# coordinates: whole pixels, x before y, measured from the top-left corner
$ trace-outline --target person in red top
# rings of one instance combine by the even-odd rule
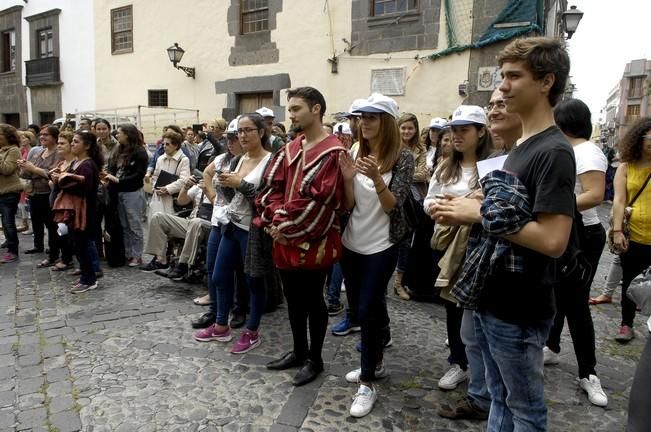
[[[257,205],[261,216],[255,221],[266,230],[274,240],[273,247],[274,264],[279,269],[288,306],[288,312],[293,336],[294,350],[267,364],[267,369],[280,370],[301,366],[293,381],[293,385],[300,386],[313,380],[324,370],[321,354],[328,318],[323,292],[326,275],[332,265],[341,256],[341,246],[337,212],[341,207],[343,196],[343,180],[338,163],[338,155],[346,150],[334,135],[330,135],[322,129],[322,121],[326,108],[325,99],[319,91],[310,87],[301,87],[288,91],[288,110],[297,138],[275,153],[266,170],[263,181],[265,186],[257,198]],[[308,319],[311,344],[308,348],[307,330]]]

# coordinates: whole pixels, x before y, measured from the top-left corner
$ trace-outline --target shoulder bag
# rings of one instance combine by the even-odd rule
[[[630,237],[629,223],[633,208],[631,208],[646,187],[651,179],[651,172],[647,177],[644,183],[640,189],[628,204],[624,211],[624,216],[622,222],[622,226],[621,230],[628,244]],[[609,227],[607,231],[607,241],[610,252],[614,254],[619,254],[623,253],[614,246],[614,225],[612,211],[609,220]]]

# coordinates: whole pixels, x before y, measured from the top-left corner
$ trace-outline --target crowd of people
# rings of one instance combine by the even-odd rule
[[[360,367],[345,375],[345,380],[359,385],[349,412],[354,418],[368,415],[378,398],[376,381],[390,375],[384,361],[385,349],[393,344],[386,292],[392,276],[394,294],[401,300],[437,297],[445,305],[449,368],[437,384],[447,391],[468,380],[467,394],[442,405],[438,413],[447,418],[488,420],[488,430],[543,431],[547,426],[543,366],[559,363],[560,334],[567,318],[578,366],[579,384],[593,405],[605,407],[609,401],[598,378],[590,304],[609,302],[612,291],[590,300],[589,293],[607,237],[596,210],[604,198],[609,160],[591,140],[591,112],[580,99],[561,100],[571,64],[560,42],[543,37],[513,40],[497,57],[503,80],[486,107],[460,105],[449,118],[434,118],[421,130],[416,115],[401,112],[394,99],[378,94],[353,101],[344,121],[325,125],[326,100],[316,88],[304,87],[288,90],[289,134],[266,106],[227,122],[220,118],[204,131],[167,125],[152,155],[148,155],[142,134],[133,124],[112,125],[104,119],[84,119],[74,132],[48,125],[22,131],[0,123],[0,209],[5,237],[3,264],[18,259],[18,231],[33,233],[33,247],[22,253],[47,255],[37,265],[80,276],[70,290],[77,294],[96,289],[103,258],[109,266],[126,265],[179,281],[206,280],[207,294],[193,300],[209,309],[192,322],[197,342],[233,342],[230,353],[243,354],[262,344],[262,316],[285,298],[294,348],[266,365],[270,370],[298,369],[292,382],[298,387],[315,379],[324,369],[322,350],[329,316],[345,314],[330,330],[336,337],[361,332]],[[618,144],[621,162],[614,177],[613,213],[609,244],[616,255],[609,286],[622,285],[622,320],[614,338],[623,344],[633,339],[636,304],[625,295],[632,280],[651,265],[651,212],[646,210],[651,203],[651,118],[635,123]],[[648,424],[648,410],[640,409],[642,394],[631,398],[632,424]],[[340,298],[344,284],[346,303]]]

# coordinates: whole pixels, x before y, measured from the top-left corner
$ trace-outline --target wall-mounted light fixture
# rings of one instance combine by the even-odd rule
[[[562,20],[564,29],[567,34],[567,39],[569,40],[575,32],[584,14],[582,11],[578,10],[576,6],[571,6],[569,10],[562,12]]]
[[[188,77],[195,79],[195,67],[187,67],[178,65],[182,58],[185,52],[181,47],[179,47],[178,43],[174,43],[174,45],[168,48],[167,51],[169,58],[172,63],[174,67],[185,72]]]

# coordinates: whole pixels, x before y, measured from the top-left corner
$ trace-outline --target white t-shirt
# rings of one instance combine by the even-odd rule
[[[381,206],[379,198],[372,180],[364,175],[357,173],[353,180],[353,185],[355,204],[342,238],[342,244],[351,251],[364,255],[371,255],[386,250],[392,246],[389,235],[390,219]],[[390,171],[382,175],[383,182],[388,186],[392,177],[392,172]]]
[[[584,192],[578,176],[587,172],[592,171],[606,172],[608,165],[607,159],[603,153],[596,145],[589,141],[573,146],[576,163],[576,173],[577,177],[575,185],[575,195],[579,195]],[[587,226],[595,225],[600,223],[596,207],[591,208],[581,212],[584,225]]]
[[[426,214],[430,204],[435,202],[437,194],[450,194],[456,196],[463,196],[471,191],[469,184],[472,178],[476,173],[476,166],[471,167],[462,167],[462,174],[460,179],[456,183],[446,184],[440,184],[437,180],[435,175],[433,175],[430,181],[428,192],[423,204]]]
[[[249,231],[251,221],[253,217],[253,210],[249,201],[242,193],[236,190],[236,193],[228,206],[227,211],[229,221],[238,227],[244,230]],[[243,180],[253,185],[257,188],[261,183],[263,174],[268,161],[272,154],[270,153],[261,159],[257,166],[245,176]],[[245,159],[243,156],[239,161],[234,171],[235,173],[239,172]]]
[[[216,173],[213,177],[213,186],[216,192],[211,220],[211,225],[214,226],[224,225],[228,223],[227,211],[228,203],[222,193],[218,183],[218,176]],[[223,153],[215,158],[213,162],[214,164],[215,171],[221,170],[226,165],[225,160],[227,153]]]
[[[436,149],[434,145],[431,145],[427,151],[426,156],[426,165],[430,173],[433,168],[434,162],[434,156],[436,152]]]

